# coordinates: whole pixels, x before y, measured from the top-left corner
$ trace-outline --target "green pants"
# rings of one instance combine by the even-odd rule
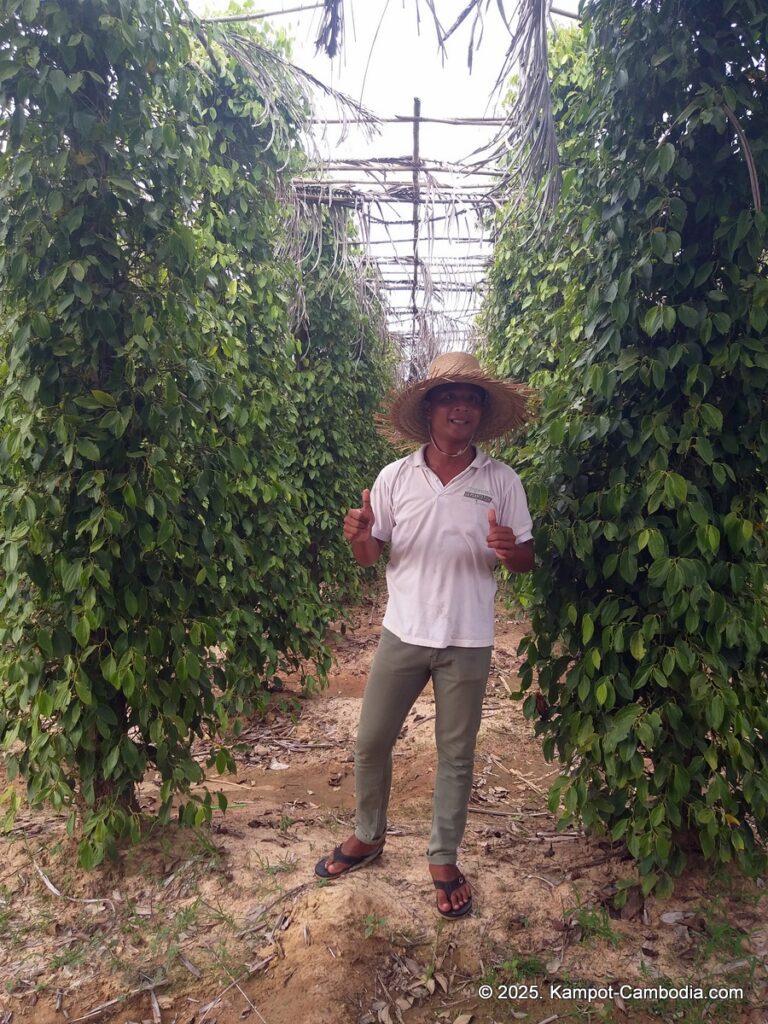
[[[392,750],[405,718],[431,676],[434,690],[436,713],[435,730],[438,764],[434,793],[432,827],[427,856],[430,864],[455,864],[459,845],[466,825],[467,808],[472,786],[475,746],[491,659],[492,647],[467,648],[452,646],[441,650],[404,643],[384,627],[365,690],[355,751],[356,821],[355,835],[364,843],[373,843],[385,834],[392,773]]]

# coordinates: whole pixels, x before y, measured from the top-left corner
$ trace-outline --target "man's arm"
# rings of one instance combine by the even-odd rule
[[[527,572],[533,569],[535,562],[533,539],[518,544],[515,542],[512,549],[506,556],[500,559],[502,563],[510,572],[521,573]]]
[[[384,547],[384,542],[376,538],[372,537],[366,540],[351,541],[352,552],[359,565],[366,567],[374,564],[378,559]]]
[[[376,520],[370,502],[370,491],[366,488],[362,493],[362,507],[358,509],[353,509],[348,512],[344,521],[344,536],[350,542],[355,560],[362,566],[366,567],[374,564],[378,559],[384,546],[384,542],[372,536],[372,529]]]
[[[527,540],[518,544],[513,530],[509,527],[499,526],[497,522],[495,509],[491,508],[488,513],[489,531],[486,542],[507,569],[516,573],[530,572],[534,565],[534,546],[532,540]]]

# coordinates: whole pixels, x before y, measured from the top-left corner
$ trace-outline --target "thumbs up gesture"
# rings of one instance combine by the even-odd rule
[[[486,540],[488,547],[493,549],[498,558],[505,563],[513,553],[516,543],[516,536],[511,528],[498,525],[495,509],[491,508],[488,512],[489,531]]]
[[[371,540],[372,530],[375,520],[370,501],[370,490],[365,488],[362,492],[362,508],[350,509],[344,520],[344,537],[350,542]]]

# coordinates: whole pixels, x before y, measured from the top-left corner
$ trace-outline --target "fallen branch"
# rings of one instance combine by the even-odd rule
[[[274,739],[268,740],[268,742],[286,749],[299,752],[299,751],[315,749],[331,749],[346,745],[339,743],[330,743],[326,742],[320,743],[301,743]]]
[[[148,992],[152,992],[157,988],[169,985],[170,981],[166,979],[130,991],[126,994],[108,1001],[95,1008],[79,1018],[70,1019],[69,1024],[80,1024],[85,1021],[92,1020],[96,1017],[100,1016],[109,1009],[118,1004],[122,1003],[126,1000],[135,996]]]
[[[535,874],[529,874],[522,877],[529,879],[533,879],[541,881],[550,886],[550,888],[554,889],[558,887],[558,884],[552,882],[543,876]]]
[[[542,797],[546,797],[547,794],[533,783],[528,780],[524,775],[516,769],[505,766],[495,755],[491,754],[490,757],[494,763],[508,773],[518,778],[533,791]]]
[[[158,1001],[154,989],[150,989],[150,1000],[153,1018],[153,1024],[162,1024],[162,1017]]]
[[[85,904],[108,904],[114,914],[115,910],[114,901],[108,898],[75,898],[62,893],[50,880],[41,869],[34,859],[32,859],[33,865],[46,887],[55,895],[70,902]]]
[[[407,724],[409,725],[419,725],[436,718],[436,714],[428,715],[414,719]],[[481,717],[484,719],[495,713],[505,710],[505,708],[500,707],[498,708],[494,708],[488,709],[484,712],[483,712]]]
[[[284,900],[298,895],[302,892],[315,887],[316,883],[314,879],[293,888],[282,894],[264,907],[260,915],[262,916],[275,906]]]
[[[210,1011],[218,1004],[223,996],[234,987],[240,987],[239,982],[250,977],[268,965],[275,958],[276,954],[271,954],[270,956],[258,962],[223,989],[214,999],[199,1010],[202,1015],[199,1019],[201,1024]],[[76,1022],[71,1022],[71,1024],[76,1024]]]
[[[521,819],[524,817],[523,813],[519,811],[498,811],[481,808],[476,808],[471,806],[467,809],[471,813],[500,817],[511,817]]]
[[[251,1001],[242,988],[239,983],[236,982],[236,987],[248,1005],[251,1011],[255,1013],[261,1022],[267,1023],[253,1002]]]

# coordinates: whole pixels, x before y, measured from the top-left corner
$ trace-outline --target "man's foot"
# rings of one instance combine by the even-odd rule
[[[319,861],[315,868],[315,874],[325,878],[333,877],[362,866],[373,860],[383,851],[384,839],[372,844],[365,844],[353,835],[336,848],[330,856]]]
[[[435,865],[430,864],[429,868],[437,893],[437,909],[443,916],[454,918],[462,916],[472,910],[472,891],[469,883],[460,872],[456,865]]]

